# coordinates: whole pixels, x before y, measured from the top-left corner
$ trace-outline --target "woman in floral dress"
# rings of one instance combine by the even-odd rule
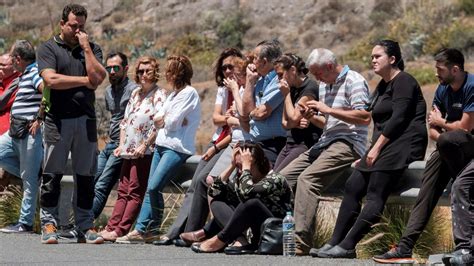
[[[156,84],[159,78],[159,63],[155,58],[147,57],[142,57],[137,61],[134,75],[135,81],[139,86],[133,91],[125,112],[124,117],[120,125],[120,144],[114,152],[115,156],[123,158],[123,164],[121,170],[117,200],[111,217],[105,229],[101,234],[104,240],[114,241],[119,237],[128,233],[138,214],[146,191],[152,156],[152,149],[157,135],[153,120],[154,114],[158,112],[162,107],[166,97],[165,91],[160,88]]]

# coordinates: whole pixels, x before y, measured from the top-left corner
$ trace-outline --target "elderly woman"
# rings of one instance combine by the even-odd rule
[[[302,153],[311,148],[321,135],[325,120],[323,116],[314,116],[307,120],[302,114],[306,108],[306,102],[310,100],[319,100],[319,88],[316,82],[307,76],[308,70],[304,62],[300,57],[293,54],[288,53],[281,56],[275,63],[275,71],[277,72],[280,82],[280,91],[285,96],[284,109],[282,120],[282,125],[287,131],[287,143],[279,154],[273,168],[277,173]]]
[[[372,225],[379,221],[391,189],[411,162],[423,159],[427,144],[427,135],[425,118],[426,114],[426,105],[419,85],[413,77],[404,71],[404,64],[398,43],[390,40],[384,40],[377,43],[372,51],[372,63],[374,72],[382,78],[377,87],[368,110],[372,112],[372,116],[374,123],[374,129],[371,148],[356,164],[356,169],[346,182],[344,197],[339,212],[332,238],[319,250],[312,249],[310,255],[326,258],[356,258],[355,246],[370,230]],[[366,197],[366,203],[361,210],[362,197]]]
[[[156,137],[156,131],[153,120],[153,115],[161,109],[166,96],[164,91],[157,86],[159,75],[159,63],[155,58],[147,57],[141,57],[136,63],[134,79],[139,86],[132,93],[125,112],[124,117],[120,125],[120,142],[118,147],[114,151],[114,155],[123,159],[118,190],[118,197],[112,215],[107,224],[104,231],[100,233],[105,240],[114,241],[119,237],[128,233],[139,211],[146,191],[150,166],[152,158],[152,147]]]
[[[178,246],[187,246],[187,244],[181,241],[178,237],[180,233],[197,230],[203,226],[207,218],[209,211],[207,197],[207,185],[205,180],[211,169],[219,158],[230,141],[230,129],[227,123],[226,112],[229,108],[232,102],[231,94],[224,85],[224,79],[231,77],[233,74],[234,64],[231,62],[236,58],[241,58],[242,54],[236,48],[227,48],[220,53],[215,65],[215,79],[217,86],[217,91],[214,111],[212,116],[214,124],[218,127],[200,161],[193,176],[191,185],[187,191],[183,204],[179,211],[178,215],[173,224],[169,229],[167,233],[158,240],[153,243],[157,245],[170,245],[174,243]],[[189,210],[193,210],[192,214]]]
[[[229,254],[238,254],[252,252],[257,249],[258,241],[261,235],[260,228],[262,223],[269,217],[283,218],[287,211],[291,211],[292,192],[283,176],[270,171],[270,163],[259,144],[244,143],[237,145],[234,149],[231,165],[218,177],[210,188],[209,195],[214,198],[211,203],[211,208],[215,220],[207,225],[214,227],[208,231],[218,231],[217,235],[203,242],[192,244],[192,251],[206,253],[221,251],[229,244],[240,237],[240,244],[226,248],[225,252]],[[245,239],[241,237],[249,227],[252,231],[251,243],[246,243]],[[233,182],[229,184],[229,177],[236,168],[239,173]]]
[[[191,85],[191,79],[193,75],[193,70],[190,60],[184,56],[169,56],[167,59],[166,78],[167,82],[172,86],[173,90],[167,98],[159,112],[154,115],[154,121],[155,127],[159,129],[156,138],[154,155],[152,160],[148,185],[143,205],[136,223],[134,230],[128,234],[116,240],[119,243],[128,243],[143,242],[146,240],[151,240],[158,234],[164,207],[164,203],[162,191],[179,168],[189,156],[195,153],[195,134],[200,122],[200,101],[198,93]]]

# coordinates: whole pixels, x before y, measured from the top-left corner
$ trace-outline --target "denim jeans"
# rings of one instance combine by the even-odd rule
[[[135,226],[136,230],[142,233],[149,231],[157,232],[160,225],[164,208],[164,203],[162,191],[179,168],[186,160],[191,155],[177,152],[171,149],[159,146],[157,146],[154,153],[151,165],[147,189],[143,203]]]
[[[92,209],[94,214],[94,218],[96,218],[100,215],[104,208],[106,204],[109,195],[113,187],[117,182],[119,178],[122,164],[122,159],[113,155],[114,150],[118,147],[118,144],[114,142],[109,142],[111,143],[106,144],[105,148],[99,153],[98,158],[97,173],[95,177],[95,187],[94,189],[95,193],[93,205]]]
[[[21,178],[23,183],[23,196],[21,206],[19,221],[21,223],[31,226],[33,225],[38,197],[40,169],[43,157],[42,138],[42,132],[39,128],[35,136],[29,134],[23,139],[15,139],[10,137],[7,132],[0,136],[0,167],[11,173]]]

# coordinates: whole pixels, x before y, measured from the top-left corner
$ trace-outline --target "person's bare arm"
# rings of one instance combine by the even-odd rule
[[[308,101],[307,104],[308,107],[313,108],[324,114],[330,115],[345,122],[350,124],[363,125],[369,125],[371,121],[371,117],[370,112],[363,110],[356,110],[352,109],[348,110],[331,108],[322,102],[318,101]]]
[[[212,115],[213,122],[215,126],[219,126],[220,127],[226,125],[226,116],[224,115],[222,115],[222,105],[218,104],[216,104],[214,109],[213,116]]]
[[[439,108],[434,107],[432,111],[431,110],[428,119],[429,126],[436,127],[443,129],[447,131],[454,131],[452,130],[462,129],[466,131],[471,131],[472,129],[472,125],[474,122],[474,112],[472,112],[468,113],[464,112],[460,120],[456,121],[450,122],[443,118],[441,112],[437,109]]]
[[[81,31],[76,34],[78,38],[80,46],[84,51],[86,69],[88,78],[91,85],[91,89],[95,90],[103,81],[106,77],[107,74],[105,69],[101,63],[97,61],[96,57],[90,46],[88,36],[85,32]]]
[[[66,90],[77,87],[85,86],[91,89],[93,88],[87,76],[69,76],[61,74],[56,73],[56,71],[52,69],[46,69],[41,72],[41,76],[46,86],[52,89],[57,90]]]
[[[258,78],[258,74],[255,70],[255,66],[253,64],[249,64],[247,68],[247,76],[245,88],[242,99],[242,116],[246,116],[248,117],[252,111],[256,108],[256,102],[255,104],[254,94],[255,86],[257,82]]]

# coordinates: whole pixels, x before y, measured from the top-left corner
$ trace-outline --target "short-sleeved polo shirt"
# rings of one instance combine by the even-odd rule
[[[279,81],[276,73],[274,70],[259,79],[255,87],[254,95],[255,103],[257,107],[263,104],[266,104],[270,106],[272,110],[270,116],[263,120],[250,120],[250,134],[253,141],[261,141],[271,139],[277,137],[286,137],[286,131],[282,126],[283,102],[284,98],[279,89]]]
[[[45,69],[53,69],[56,73],[70,76],[87,76],[85,61],[85,57],[83,49],[78,45],[72,48],[65,44],[63,40],[58,35],[53,37],[44,43],[38,49],[37,56],[37,60],[40,76]],[[49,93],[44,93],[48,106],[47,111],[47,115],[57,118],[63,119],[68,118],[74,118],[86,115],[92,118],[96,117],[94,104],[95,100],[95,92],[84,86],[80,87],[75,87],[65,90],[55,90],[48,87]],[[103,57],[101,48],[96,44],[90,43],[91,48],[98,61],[102,63]]]

